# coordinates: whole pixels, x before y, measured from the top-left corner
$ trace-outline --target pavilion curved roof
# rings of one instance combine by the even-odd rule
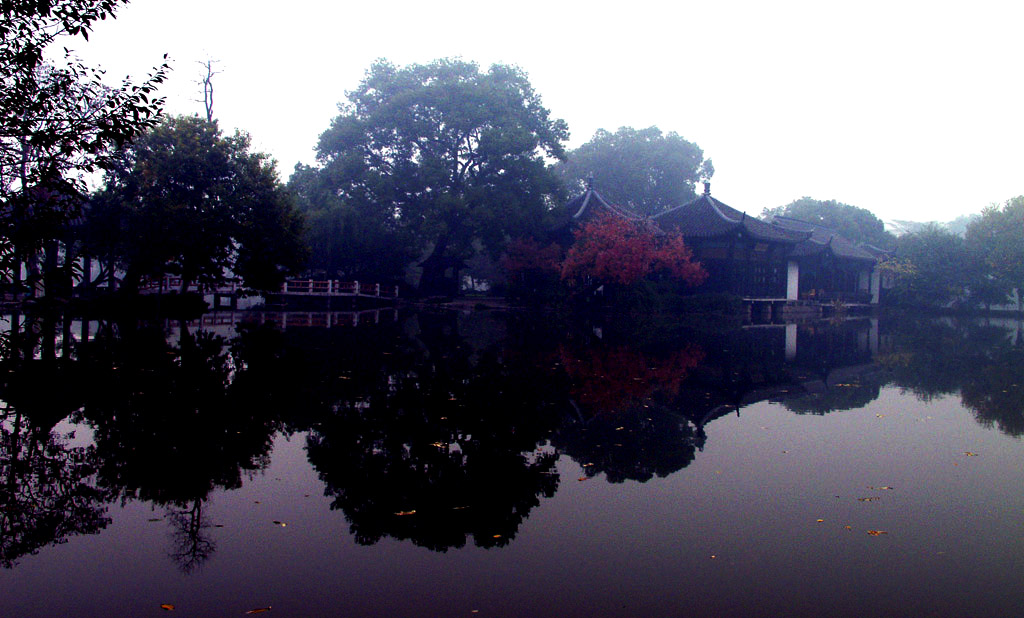
[[[795,257],[801,257],[817,255],[829,250],[834,256],[850,259],[876,262],[878,257],[875,253],[858,245],[831,229],[820,225],[788,217],[777,215],[772,220],[772,225],[780,228],[811,234],[807,239],[796,246],[791,255]]]
[[[685,238],[711,238],[741,232],[757,240],[795,244],[805,240],[809,237],[809,233],[791,230],[771,225],[725,204],[710,195],[709,187],[706,183],[704,193],[690,202],[655,215],[652,219],[664,229],[678,231]]]
[[[609,214],[619,218],[639,222],[645,220],[642,216],[625,207],[611,204],[601,196],[599,192],[589,186],[585,192],[569,201],[566,205],[568,217],[565,223],[580,224],[588,223],[598,217]]]

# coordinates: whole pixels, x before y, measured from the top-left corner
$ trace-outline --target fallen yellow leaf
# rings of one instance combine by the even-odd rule
[[[161,603],[160,608],[167,611],[173,611],[175,608],[175,606],[171,604],[162,604]]]
[[[972,452],[964,452],[964,455],[969,457],[973,457],[978,455],[977,454]]]
[[[266,612],[272,610],[271,606],[261,608],[257,608],[247,611],[246,614],[254,614]]]
[[[858,498],[858,501],[865,502],[871,502],[880,500],[880,497],[874,496],[875,497],[870,497]]]
[[[273,521],[274,524],[282,527],[286,527],[287,525],[286,523],[276,520]]]
[[[395,515],[398,516],[403,516],[414,515],[416,512],[416,510],[411,510],[409,511],[404,511],[396,512]]]
[[[887,531],[875,530],[868,530],[867,533],[872,536],[879,536],[881,535],[888,534]]]
[[[824,519],[817,519],[816,522],[820,523],[824,522]]]

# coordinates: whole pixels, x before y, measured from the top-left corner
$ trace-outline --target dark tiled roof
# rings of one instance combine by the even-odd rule
[[[589,222],[602,215],[607,214],[633,221],[640,221],[644,218],[625,207],[610,204],[595,190],[591,188],[566,204],[567,218],[565,222],[577,225]]]
[[[868,261],[876,261],[876,255],[867,249],[856,244],[830,229],[820,225],[783,216],[775,216],[772,221],[772,226],[797,232],[809,233],[810,237],[796,246],[792,254],[795,257],[816,255],[828,250],[838,257]]]
[[[721,236],[731,233],[742,231],[754,239],[788,243],[797,243],[807,239],[808,233],[795,231],[774,226],[749,216],[725,204],[706,193],[688,203],[658,214],[653,219],[658,225],[667,230],[675,230],[682,234],[684,238],[707,238]]]

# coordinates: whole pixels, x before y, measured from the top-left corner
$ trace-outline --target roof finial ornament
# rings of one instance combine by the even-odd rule
[[[703,182],[704,189],[703,194],[706,196],[710,196],[710,181],[707,180]]]
[[[586,181],[586,187],[588,191],[593,190],[594,180],[594,176],[592,172],[588,174]]]

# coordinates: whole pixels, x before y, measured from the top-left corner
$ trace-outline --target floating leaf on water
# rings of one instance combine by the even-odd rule
[[[272,610],[271,606],[261,608],[257,608],[247,611],[246,614],[254,614],[266,612]]]
[[[871,496],[873,497],[867,497],[859,498],[856,500],[863,502],[871,502],[880,500],[880,497],[876,496]]]
[[[817,523],[821,523],[825,520],[820,518],[816,520]]]
[[[215,528],[222,528],[226,527],[222,524],[216,524],[212,526]]]
[[[712,559],[716,559],[717,557],[718,556],[713,554],[709,557]]]
[[[847,525],[843,527],[845,530],[852,531],[852,526],[848,525]]]
[[[582,467],[591,467],[595,465],[594,463],[587,463],[582,465],[584,466]]]
[[[156,522],[161,521],[164,519],[162,518],[150,518],[146,520],[149,522]]]
[[[497,539],[502,537],[502,535],[500,534],[496,534],[491,537]]]
[[[465,506],[462,506],[452,507],[452,510],[463,510],[471,507],[467,506],[469,505]]]
[[[620,431],[625,429],[624,426],[620,426],[615,429],[616,431]]]
[[[887,531],[877,530],[868,530],[867,533],[872,536],[878,536],[888,534],[888,532]]]
[[[273,524],[277,525],[281,527],[285,527],[288,525],[284,522],[276,520],[275,520],[274,519]]]
[[[589,480],[589,477],[585,477],[579,477],[578,480],[579,481],[581,482]]]
[[[172,604],[162,604],[161,603],[160,608],[167,611],[173,611],[176,607]]]
[[[964,455],[969,457],[973,457],[978,455],[977,454],[972,452],[964,452]]]
[[[395,513],[396,516],[405,516],[414,515],[416,512],[416,510],[411,510],[407,511],[400,511]]]
[[[438,448],[444,448],[445,446],[446,445],[440,442],[435,442],[430,444],[430,445]]]

